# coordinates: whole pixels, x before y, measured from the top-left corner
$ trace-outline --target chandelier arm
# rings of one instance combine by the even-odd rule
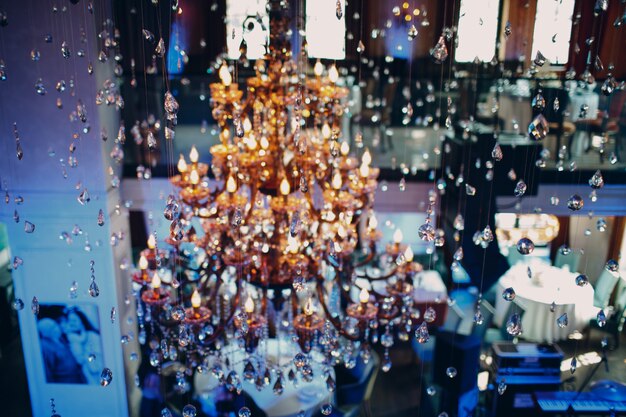
[[[241,294],[241,285],[239,279],[235,282],[237,282],[237,292],[235,296],[234,302],[231,309],[230,313],[227,319],[219,324],[214,333],[209,338],[205,340],[205,344],[209,344],[215,341],[219,337],[220,337],[230,323],[233,319],[235,314],[236,308],[239,303],[240,298]]]
[[[339,319],[331,315],[326,304],[324,297],[325,296],[324,291],[320,282],[318,281],[317,289],[317,293],[319,301],[324,311],[326,318],[330,321],[334,328],[338,331],[340,335],[351,341],[358,341],[360,337],[348,334],[343,328]]]
[[[361,267],[368,264],[374,259],[375,255],[376,255],[374,251],[371,251],[368,255],[364,260],[360,262],[355,264],[354,267],[357,268]]]

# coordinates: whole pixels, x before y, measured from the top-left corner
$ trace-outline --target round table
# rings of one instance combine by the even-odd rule
[[[578,274],[559,268],[541,263],[523,264],[519,263],[508,270],[500,279],[497,284],[496,307],[494,322],[499,326],[505,325],[508,319],[507,314],[511,302],[504,300],[501,295],[505,289],[511,287],[515,290],[516,296],[514,301],[525,311],[522,318],[523,338],[529,340],[539,342],[552,342],[565,339],[576,330],[580,331],[597,312],[593,310],[593,304],[594,290],[590,284],[580,287],[576,285],[575,279]],[[558,326],[557,319],[566,312],[568,317],[568,325],[562,328]],[[532,277],[528,277],[527,268],[531,267]],[[550,311],[553,301],[556,305],[554,312]]]
[[[314,359],[311,364],[315,376],[312,381],[307,383],[298,377],[298,387],[294,387],[293,383],[287,379],[287,371],[284,372],[284,389],[282,395],[275,395],[272,388],[277,376],[273,375],[271,384],[260,391],[251,383],[244,380],[242,376],[246,355],[245,350],[234,350],[224,355],[228,357],[242,380],[243,389],[265,413],[269,417],[280,417],[297,416],[300,411],[304,411],[306,416],[311,416],[321,409],[321,405],[331,401],[332,395],[327,388],[323,375],[324,369],[321,363],[322,357],[316,357],[316,352],[312,353]],[[258,349],[266,355],[274,363],[285,365],[292,363],[296,353],[300,351],[297,343],[284,340],[269,339],[259,345]],[[213,376],[211,372],[203,373],[196,372],[194,379],[195,393],[203,407],[211,408],[215,389],[219,386],[219,381]],[[334,371],[330,367],[330,371],[334,378]],[[211,361],[209,368],[213,365]]]

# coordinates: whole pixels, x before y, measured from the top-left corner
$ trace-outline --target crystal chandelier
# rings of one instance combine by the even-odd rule
[[[429,339],[427,325],[418,321],[420,313],[413,305],[413,278],[422,267],[414,261],[410,246],[403,244],[400,229],[381,254],[376,251],[381,235],[372,209],[379,170],[371,166],[371,154],[365,149],[355,156],[341,136],[341,123],[346,111],[347,88],[337,85],[339,74],[334,64],[326,71],[318,61],[310,78],[298,71],[298,65],[293,59],[285,32],[286,18],[272,16],[272,38],[266,59],[255,62],[255,75],[246,80],[246,93],[239,88],[225,62],[219,69],[220,81],[210,85],[212,114],[219,127],[219,143],[211,147],[211,166],[200,162],[198,150],[193,146],[187,159],[181,155],[177,165],[178,174],[169,178],[179,194],[169,196],[163,216],[171,222],[168,249],[158,247],[155,235],[150,235],[147,249],[142,250],[134,280],[139,290],[140,340],[149,345],[151,364],[157,367],[169,360],[179,360],[189,372],[210,372],[231,390],[242,391],[242,380],[254,383],[259,390],[271,384],[276,394],[281,394],[286,379],[310,381],[315,377],[324,378],[330,391],[335,387],[330,367],[341,362],[354,367],[359,356],[367,363],[373,344],[380,343],[384,350],[383,370],[390,369],[389,349],[397,339],[407,341],[413,334],[421,344]],[[267,353],[267,344],[273,340],[288,345],[289,361],[277,361]],[[168,92],[165,105],[169,121],[175,120],[178,105]],[[228,353],[236,350],[244,353],[243,363],[234,363]],[[310,362],[320,363],[324,372],[314,376]],[[424,320],[431,322],[435,319],[432,311],[425,311]],[[206,179],[210,169],[215,180]]]

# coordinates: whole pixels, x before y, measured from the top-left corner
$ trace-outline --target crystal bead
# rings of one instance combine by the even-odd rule
[[[104,387],[108,386],[112,381],[113,376],[112,371],[108,368],[104,368],[101,373],[100,378],[100,385]]]
[[[433,307],[429,306],[425,311],[423,316],[424,320],[428,323],[431,323],[435,321],[436,319],[436,312]]]
[[[567,313],[565,313],[563,314],[557,318],[557,324],[559,328],[565,328],[568,324],[568,317]]]
[[[32,223],[28,221],[25,221],[24,224],[24,231],[27,233],[33,233],[35,230],[35,225]]]
[[[454,367],[448,367],[446,370],[446,375],[451,379],[456,377],[458,372],[457,373],[457,369]]]
[[[609,259],[606,263],[605,265],[605,269],[612,274],[616,276],[619,274],[619,265],[617,261],[613,259]]]
[[[470,196],[474,196],[476,193],[476,188],[472,186],[471,185],[466,183],[465,185],[466,195]]]
[[[577,361],[575,357],[573,357],[570,363],[570,370],[571,374],[574,374],[576,370],[577,366]]]
[[[330,403],[326,403],[321,406],[321,411],[322,415],[327,416],[331,414],[332,412],[332,406]]]
[[[464,252],[462,247],[460,247],[454,252],[453,257],[453,259],[456,261],[460,261],[462,260],[464,256]]]
[[[502,298],[507,301],[512,301],[515,299],[516,295],[516,294],[513,288],[511,287],[504,289],[502,293]]]
[[[527,189],[527,186],[524,180],[519,180],[516,185],[514,190],[514,194],[516,197],[520,197],[524,195]]]
[[[597,314],[596,319],[597,319],[597,323],[599,327],[604,327],[606,324],[607,318],[602,308]]]
[[[532,106],[535,110],[542,111],[545,109],[546,105],[546,101],[540,91],[532,100],[531,103]]]
[[[12,304],[13,309],[16,311],[21,311],[24,307],[25,306],[23,300],[20,298],[15,298],[14,302]]]
[[[604,180],[600,170],[597,170],[589,180],[589,185],[594,189],[599,189],[603,187],[604,185]]]
[[[544,139],[549,131],[549,127],[548,122],[542,114],[538,114],[531,122],[528,127],[528,131],[529,137],[533,140],[538,141]]]
[[[539,51],[538,50],[534,60],[533,61],[538,67],[542,67],[546,62],[546,57]]]
[[[92,280],[89,287],[89,292],[90,296],[95,298],[99,296],[100,293],[99,288],[95,281],[96,280]]]
[[[343,9],[340,0],[337,0],[335,10],[337,19],[340,20],[343,16]]]
[[[501,161],[503,157],[503,153],[500,144],[496,142],[493,149],[491,153],[492,157],[495,161]]]
[[[428,221],[422,225],[418,228],[418,236],[419,236],[421,240],[428,242],[433,241],[435,237],[435,230],[431,223]]]
[[[511,315],[506,324],[506,327],[507,333],[513,336],[518,336],[522,334],[522,325],[520,316],[516,313],[515,313]]]
[[[162,58],[165,54],[166,50],[165,45],[163,38],[160,38],[158,42],[154,52],[157,57]]]
[[[409,28],[407,34],[408,34],[408,38],[410,41],[414,40],[417,36],[418,35],[418,31],[414,24],[412,24]]]
[[[446,60],[448,56],[448,52],[444,37],[445,36],[440,36],[438,41],[436,45],[431,49],[430,54],[434,60],[438,64],[442,64]]]
[[[528,238],[522,238],[518,241],[517,245],[517,249],[520,254],[525,255],[532,253],[535,247],[534,243]]]
[[[430,337],[426,322],[422,322],[420,326],[416,329],[415,336],[418,342],[418,343],[422,344],[428,342]]]
[[[499,395],[503,395],[505,392],[507,388],[506,382],[503,378],[498,384],[497,389]]]
[[[567,202],[567,207],[572,211],[578,211],[582,209],[584,205],[584,202],[581,196],[577,194],[571,195]]]
[[[249,408],[244,406],[245,407],[241,407],[238,412],[238,417],[251,417],[252,414],[250,409]]]
[[[577,286],[582,287],[590,283],[586,275],[582,274],[580,274],[575,278],[575,282]]]

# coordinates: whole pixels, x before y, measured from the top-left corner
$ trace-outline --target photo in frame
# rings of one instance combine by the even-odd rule
[[[103,367],[103,356],[98,309],[97,305],[80,303],[76,304],[41,304],[37,320],[37,326],[46,381],[48,383],[79,384],[99,384],[101,374]]]

